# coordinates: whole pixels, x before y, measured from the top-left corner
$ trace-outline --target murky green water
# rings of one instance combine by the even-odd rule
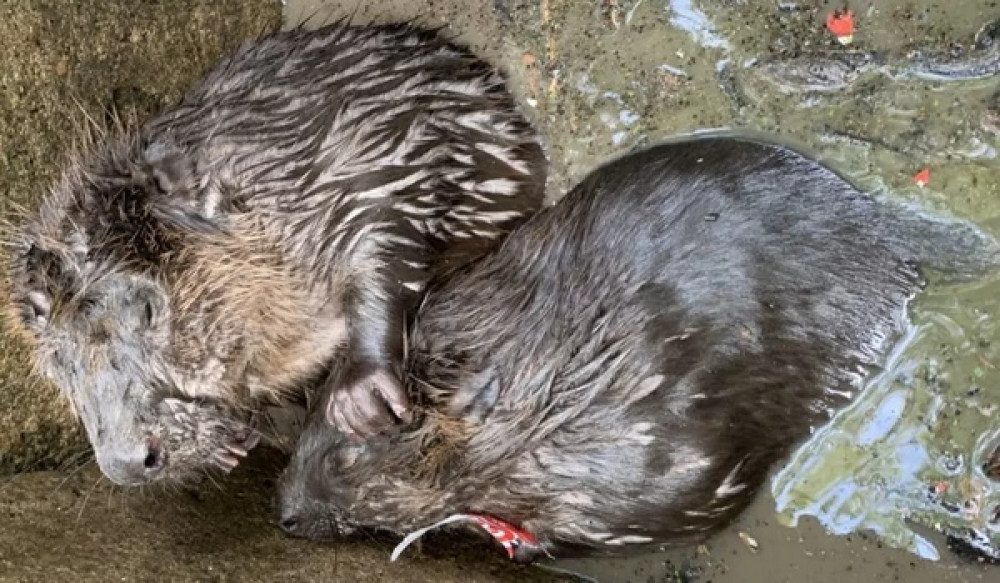
[[[1000,88],[1000,77],[958,82],[893,78],[876,69],[859,72],[832,91],[801,91],[755,61],[782,49],[841,51],[822,24],[826,14],[843,3],[733,0],[494,0],[469,4],[458,1],[400,1],[360,9],[359,18],[390,19],[418,16],[432,24],[443,23],[511,71],[514,88],[547,137],[554,170],[552,194],[558,196],[606,157],[659,138],[708,128],[739,127],[769,133],[803,145],[872,194],[906,199],[976,221],[1000,235],[1000,138],[984,124],[991,96]],[[999,280],[960,285],[933,285],[911,304],[911,324],[885,368],[869,379],[863,396],[799,448],[789,465],[775,476],[766,505],[789,527],[808,516],[836,535],[873,530],[883,544],[932,561],[945,554],[940,538],[925,533],[972,526],[985,532],[1000,547],[1000,488],[981,473],[983,458],[1000,440],[997,409],[1000,404],[1000,333],[996,319],[1000,306]],[[858,27],[851,50],[904,54],[915,47],[932,52],[969,46],[982,25],[1000,17],[1000,5],[986,0],[882,1],[850,2]],[[633,563],[576,562],[572,567],[600,574],[603,580],[669,581],[676,566],[649,558],[638,571]],[[291,19],[322,4],[335,16],[355,9],[354,2],[288,2]],[[718,575],[714,581],[803,581],[789,570],[764,578]],[[1000,576],[999,572],[951,568],[947,581]],[[946,580],[917,561],[905,579],[913,581]],[[927,167],[930,180],[924,189],[913,184],[913,175]],[[813,581],[824,580],[806,567],[804,576]]]

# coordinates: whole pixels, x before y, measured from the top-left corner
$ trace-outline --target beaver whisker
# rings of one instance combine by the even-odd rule
[[[392,548],[384,542],[386,541],[380,539],[376,536],[378,531],[373,532],[367,529],[358,528],[353,533],[358,533],[364,536],[369,541],[373,543],[384,551],[388,551]]]
[[[67,474],[53,489],[49,494],[50,496],[55,494],[65,486],[67,482],[86,468],[92,463],[96,465],[96,460],[91,459],[87,462],[76,467]],[[61,469],[56,471],[62,471]]]
[[[96,462],[93,456],[93,450],[89,447],[83,447],[78,451],[65,459],[56,467],[56,471],[61,472],[72,471],[76,472],[87,466]]]
[[[204,475],[206,478],[217,490],[222,491],[224,490],[220,483],[213,478],[211,471],[205,470]]]
[[[84,496],[80,504],[80,507],[76,517],[75,524],[78,527],[81,519],[87,503],[90,497],[96,489],[100,482],[106,478],[100,473],[97,478]]]

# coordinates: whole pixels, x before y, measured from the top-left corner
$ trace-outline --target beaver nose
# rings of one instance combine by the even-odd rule
[[[282,516],[279,523],[282,530],[289,535],[296,536],[299,534],[300,518],[296,515],[292,514]]]
[[[105,474],[115,483],[122,486],[129,486],[142,484],[149,481],[162,471],[165,465],[166,456],[161,443],[156,439],[152,439],[144,445],[130,451],[122,452],[110,458],[105,458],[107,463],[101,464]]]

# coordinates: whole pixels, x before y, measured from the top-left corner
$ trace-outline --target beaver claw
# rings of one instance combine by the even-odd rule
[[[230,472],[238,466],[240,462],[260,441],[260,434],[248,428],[235,432],[232,438],[232,441],[224,442],[221,449],[217,450],[212,457],[213,461],[217,467],[226,473]]]
[[[412,419],[410,402],[403,387],[394,374],[382,368],[358,375],[348,373],[339,377],[348,380],[333,390],[327,405],[326,414],[327,421],[343,433],[355,439],[363,439],[387,432],[394,427],[397,420],[408,424]]]

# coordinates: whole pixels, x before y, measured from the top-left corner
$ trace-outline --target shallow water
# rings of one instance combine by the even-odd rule
[[[827,13],[842,3],[729,0],[493,0],[489,2],[394,1],[358,9],[359,21],[418,17],[428,24],[449,23],[451,32],[506,68],[525,108],[546,134],[553,166],[552,193],[557,197],[596,164],[616,153],[675,134],[725,126],[766,132],[808,149],[872,194],[911,201],[974,220],[1000,235],[1000,167],[995,159],[999,138],[982,126],[987,100],[1000,86],[1000,77],[959,82],[894,79],[877,71],[859,71],[834,91],[803,91],[770,74],[760,61],[782,49],[842,51],[822,25]],[[933,284],[911,304],[911,323],[885,368],[870,377],[862,397],[804,443],[739,523],[700,547],[625,560],[564,562],[559,565],[607,581],[836,581],[844,580],[970,581],[1000,576],[1000,569],[957,560],[944,546],[940,531],[974,525],[1000,545],[1000,525],[995,523],[1000,491],[980,470],[984,456],[1000,439],[995,413],[1000,402],[1000,335],[995,316],[1000,306],[1000,279],[964,285]],[[909,49],[944,50],[951,43],[968,45],[981,25],[1000,16],[1000,6],[986,0],[910,1],[850,2],[857,24],[852,50],[905,54]],[[307,12],[336,16],[354,11],[355,2],[291,1],[285,11],[291,23]],[[912,177],[925,167],[931,171],[927,187],[917,187]]]

